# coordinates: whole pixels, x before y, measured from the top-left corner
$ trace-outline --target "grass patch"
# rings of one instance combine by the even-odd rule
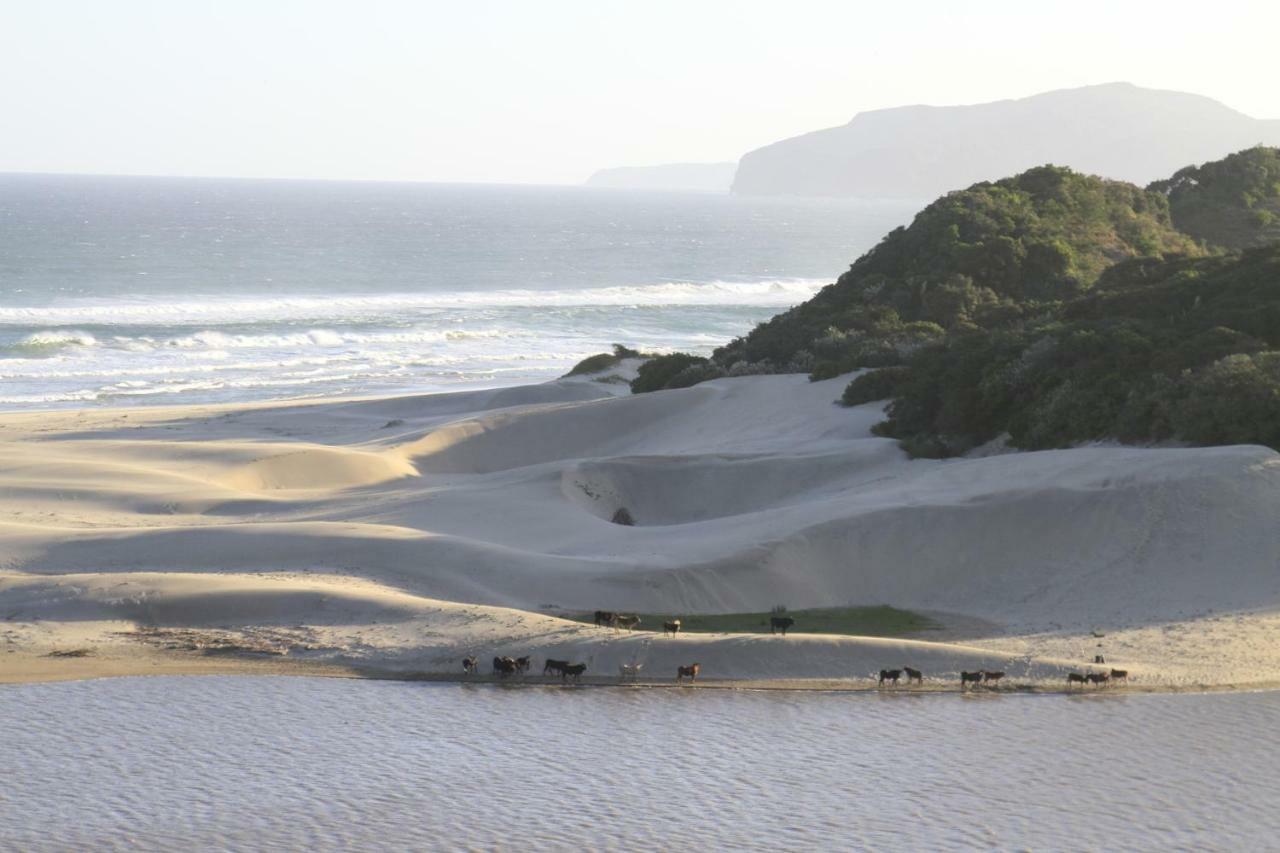
[[[787,611],[784,615],[796,620],[789,632],[886,637],[900,637],[942,628],[939,624],[917,613],[883,605],[866,607],[821,608]],[[769,633],[771,613],[767,612],[724,614],[680,615],[682,633]],[[642,623],[636,630],[661,632],[663,623],[676,618],[676,614],[660,614],[640,613]],[[590,623],[594,621],[592,613],[570,614],[569,619]]]

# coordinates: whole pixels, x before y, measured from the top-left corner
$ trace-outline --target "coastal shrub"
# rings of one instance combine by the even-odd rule
[[[600,372],[613,367],[620,363],[621,359],[611,353],[600,353],[588,357],[577,363],[565,376],[569,377]]]
[[[909,368],[904,366],[896,366],[872,370],[862,374],[851,381],[844,391],[841,400],[843,406],[852,406],[888,399],[895,395],[897,387],[909,373]]]
[[[1179,229],[1208,244],[1229,249],[1240,249],[1265,245],[1280,240],[1280,148],[1258,146],[1228,156],[1221,160],[1184,168],[1166,180],[1153,182],[1148,189],[1167,196],[1173,222]]]
[[[786,365],[799,350],[810,350],[825,376],[834,370],[892,363],[883,352],[898,349],[905,326],[925,322],[944,332],[991,329],[1024,320],[1087,291],[1107,267],[1124,258],[1169,254],[1204,255],[1196,241],[1173,227],[1167,194],[1077,173],[1067,169],[1045,165],[1004,180],[980,183],[939,198],[919,213],[909,227],[897,228],[809,301],[775,317],[713,354],[718,363],[770,361]]]
[[[632,393],[642,393],[666,389],[670,381],[690,367],[709,364],[709,359],[684,353],[672,353],[651,358],[640,366],[636,379],[631,382]]]
[[[1280,245],[1230,255],[1132,262],[1108,271],[1105,286],[1061,304],[1049,317],[1011,329],[953,334],[943,344],[922,349],[912,356],[894,384],[894,396],[877,433],[897,438],[915,455],[958,454],[1007,432],[1010,446],[1025,449],[1066,447],[1076,443],[1116,438],[1133,442],[1183,441],[1194,444],[1255,443],[1280,448],[1280,367],[1273,353],[1280,350]]]
[[[1227,356],[1200,370],[1188,372],[1183,378],[1182,395],[1173,408],[1172,420],[1175,434],[1194,444],[1211,445],[1257,443],[1280,449],[1280,351]]]
[[[669,379],[663,387],[665,389],[687,388],[702,382],[727,376],[727,370],[706,359],[703,363],[693,364],[685,368]]]
[[[599,372],[617,366],[623,359],[644,357],[642,353],[637,350],[618,344],[614,344],[612,353],[601,353],[589,356],[578,363],[564,376],[568,377]]]

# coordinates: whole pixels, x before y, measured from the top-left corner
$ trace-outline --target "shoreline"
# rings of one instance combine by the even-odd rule
[[[1045,680],[1015,681],[996,687],[962,687],[953,680],[934,680],[923,685],[878,687],[874,679],[851,677],[802,678],[709,678],[681,682],[645,678],[621,680],[610,676],[583,676],[582,681],[565,683],[553,676],[532,675],[507,677],[441,672],[418,672],[331,662],[295,660],[232,654],[167,656],[142,655],[130,658],[60,657],[23,651],[15,652],[21,672],[0,670],[0,690],[9,685],[74,682],[113,678],[235,676],[290,678],[322,678],[499,687],[506,689],[559,688],[563,689],[710,690],[859,694],[895,697],[947,695],[982,697],[1029,695],[1060,695],[1073,697],[1273,692],[1280,691],[1280,680],[1225,684],[1110,684],[1100,687],[1069,687]]]

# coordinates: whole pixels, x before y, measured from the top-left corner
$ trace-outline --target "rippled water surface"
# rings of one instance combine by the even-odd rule
[[[0,848],[30,850],[111,849],[772,849],[1275,849],[1280,843],[1280,693],[1092,697],[823,694],[764,692],[532,688],[237,677],[166,677],[0,687]]]

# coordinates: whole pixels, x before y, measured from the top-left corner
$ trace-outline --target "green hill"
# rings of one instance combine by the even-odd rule
[[[1090,293],[1070,301],[1042,320],[1001,330],[953,335],[945,343],[921,351],[884,379],[873,372],[853,380],[846,392],[847,403],[892,397],[887,420],[876,428],[879,434],[902,439],[910,453],[933,456],[958,454],[1007,432],[1011,446],[1026,449],[1064,447],[1079,442],[1110,439],[1140,443],[1173,440],[1203,445],[1257,442],[1280,449],[1280,245],[1214,257],[1129,261],[1106,272]]]
[[[808,371],[815,380],[870,367],[847,387],[843,401],[848,405],[892,399],[878,433],[900,439],[912,454],[949,456],[1004,435],[1015,448],[1039,449],[1092,441],[1280,444],[1280,149],[1256,147],[1141,188],[1048,166],[948,194],[921,211],[909,227],[896,229],[815,298],[768,321],[707,359],[681,354],[650,360],[632,386],[636,392],[691,385],[721,375]]]
[[[1209,245],[1233,249],[1249,248],[1280,241],[1280,149],[1259,146],[1230,155],[1222,160],[1182,169],[1169,179],[1151,184],[1148,189],[1168,196],[1173,223],[1178,229]]]
[[[774,318],[715,354],[714,360],[727,369],[738,361],[781,368],[816,363],[819,374],[832,375],[857,367],[895,363],[914,348],[957,328],[989,328],[1019,320],[1043,306],[1076,296],[1088,289],[1106,267],[1127,258],[1175,253],[1199,254],[1197,244],[1173,227],[1166,196],[1123,183],[1079,174],[1047,165],[995,183],[984,183],[944,196],[919,213],[909,227],[896,229],[812,300]]]

